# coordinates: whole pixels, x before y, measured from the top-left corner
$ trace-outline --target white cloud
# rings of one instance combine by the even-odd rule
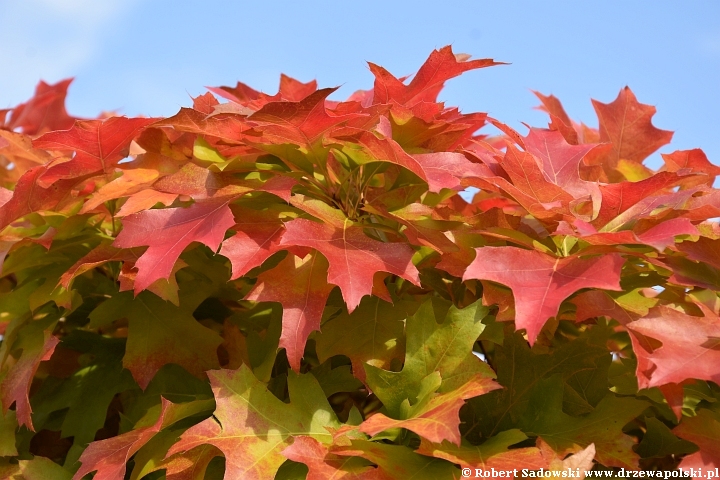
[[[37,82],[42,79],[51,83],[72,75],[99,54],[101,41],[116,18],[132,8],[135,1],[126,0],[25,0],[21,2],[4,2],[0,6],[0,63],[2,70],[0,77],[0,108],[12,106],[30,97]]]

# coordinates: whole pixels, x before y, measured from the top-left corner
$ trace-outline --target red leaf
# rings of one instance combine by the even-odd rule
[[[566,210],[573,197],[560,186],[547,180],[534,155],[530,153],[522,152],[509,144],[501,165],[512,181],[513,189],[503,188],[530,212],[541,218],[556,210]],[[515,194],[515,190],[519,190],[521,195]]]
[[[607,159],[612,168],[622,159],[637,162],[641,162],[656,150],[670,142],[673,132],[658,129],[652,125],[652,118],[656,111],[655,107],[639,103],[630,89],[626,87],[620,91],[617,99],[610,104],[606,104],[593,100],[593,105],[599,118],[600,136],[600,142],[611,142],[613,146],[613,151]]]
[[[232,196],[247,193],[259,187],[262,183],[255,181],[247,181],[234,178],[228,174],[217,173],[188,162],[178,171],[162,178],[153,184],[152,189],[162,192],[190,196],[196,201],[214,197]]]
[[[562,135],[569,144],[576,145],[580,144],[579,137],[579,133],[575,125],[566,113],[559,100],[552,95],[546,96],[536,91],[532,92],[541,100],[542,105],[536,108],[549,114],[551,120],[548,126],[551,130],[555,130],[561,133]]]
[[[198,134],[207,135],[231,142],[236,143],[240,142],[243,138],[243,133],[251,128],[246,121],[245,116],[232,113],[212,116],[196,110],[187,108],[182,108],[176,115],[157,122],[156,127],[171,127],[178,131]]]
[[[289,143],[309,148],[313,144],[332,128],[338,126],[351,119],[365,115],[361,113],[352,113],[344,115],[332,116],[327,113],[325,103],[326,97],[337,89],[331,88],[325,88],[317,91],[298,102],[270,102],[248,118],[248,120],[257,124],[255,129],[262,132],[263,143],[280,144]]]
[[[635,320],[638,316],[622,308],[605,292],[598,290],[590,290],[576,295],[570,302],[576,306],[576,322],[582,322],[588,319],[603,316],[617,320],[621,325],[625,325]]]
[[[159,417],[153,426],[138,428],[107,439],[92,442],[83,452],[79,460],[83,464],[73,477],[73,480],[80,480],[91,472],[98,471],[93,478],[97,480],[115,480],[124,478],[127,463],[134,454],[158,433],[163,426],[163,421],[168,410],[172,404],[162,397],[162,409]]]
[[[682,385],[671,383],[660,386],[659,388],[665,398],[668,405],[671,409],[680,423],[682,416],[682,410],[684,402],[684,390]]]
[[[129,196],[121,208],[116,215],[116,217],[123,217],[151,209],[155,204],[159,203],[165,206],[169,206],[177,199],[178,194],[159,192],[153,189],[145,189]]]
[[[127,156],[130,143],[147,125],[154,123],[157,119],[145,118],[112,117],[102,120],[77,121],[70,130],[49,132],[33,141],[33,147],[51,150],[74,151],[76,155],[70,160],[62,159],[51,162],[48,166],[48,171],[42,175],[38,182],[41,186],[46,187],[61,179],[73,178],[101,171],[108,173],[121,160]]]
[[[76,119],[68,115],[65,106],[65,100],[68,88],[73,79],[69,78],[52,85],[40,81],[36,87],[35,94],[28,102],[19,105],[13,109],[7,127],[12,130],[19,128],[27,135],[36,135],[47,131],[64,130],[71,128]]]
[[[700,451],[684,457],[679,466],[685,472],[692,468],[697,472],[701,467],[704,472],[713,472],[720,464],[720,422],[710,410],[704,409],[699,409],[695,417],[684,417],[681,423],[672,432],[683,439],[691,441],[700,447]],[[705,479],[707,474],[701,473],[694,476],[695,479]]]
[[[348,140],[354,143],[359,143],[364,149],[366,154],[370,157],[367,161],[380,161],[392,163],[403,167],[409,170],[423,180],[429,183],[426,172],[417,160],[404,151],[402,147],[396,142],[390,138],[380,139],[372,133],[364,130],[347,128],[342,130],[342,135],[335,137],[339,140]],[[454,178],[451,184],[454,185]]]
[[[180,455],[176,455],[163,461],[154,467],[157,470],[166,468],[166,480],[197,480],[205,478],[205,474],[210,463],[214,458],[222,455],[222,451],[211,445],[202,445]]]
[[[619,255],[614,254],[586,259],[577,257],[555,258],[537,251],[526,250],[514,247],[476,247],[476,258],[463,275],[463,280],[473,279],[490,280],[506,285],[512,289],[515,298],[516,322],[516,329],[526,328],[529,343],[533,345],[546,320],[556,315],[562,301],[573,293],[584,288],[601,288],[611,290],[621,290],[619,283],[621,267],[624,261]]]
[[[234,206],[233,210],[236,223],[232,228],[238,232],[223,242],[220,254],[230,259],[232,266],[232,273],[231,280],[241,277],[253,268],[261,265],[268,257],[284,248],[279,245],[284,228],[283,224],[279,219],[277,213],[272,211],[260,211]]]
[[[436,102],[438,93],[442,88],[445,81],[455,77],[467,71],[502,64],[491,59],[483,59],[468,61],[459,61],[457,56],[452,51],[450,45],[438,50],[434,50],[407,87],[399,80],[382,67],[369,63],[370,68],[375,76],[373,104],[394,102],[407,106],[412,106],[420,102]]]
[[[716,268],[720,269],[720,239],[713,239],[702,236],[695,242],[685,241],[678,244],[676,248],[687,255],[690,259],[710,265]]]
[[[484,169],[479,165],[471,162],[462,154],[450,152],[436,152],[438,153],[416,154],[411,156],[420,164],[426,176],[430,192],[438,192],[443,188],[456,189],[460,189],[462,179],[471,176],[483,176]]]
[[[210,92],[204,94],[197,97],[193,98],[193,109],[209,115],[213,113],[216,106],[220,105],[218,101]]]
[[[47,188],[43,188],[38,185],[38,179],[48,170],[44,164],[30,169],[21,176],[17,183],[10,199],[0,207],[0,230],[19,218],[32,212],[52,209],[64,204],[63,200],[70,199],[76,200],[71,195],[71,189],[78,183],[75,179],[58,182]]]
[[[240,82],[237,82],[236,87],[229,87],[225,86],[217,87],[205,87],[210,91],[221,97],[236,103],[247,106],[252,101],[257,99],[261,96],[267,96]]]
[[[9,131],[0,130],[0,178],[5,177],[4,180],[13,182],[17,182],[17,179],[28,170],[39,165],[45,164],[51,160],[51,156],[46,152],[42,150],[32,148],[32,141],[30,137],[26,135]]]
[[[527,150],[541,161],[542,170],[547,180],[553,184],[557,185],[577,199],[588,196],[592,199],[594,206],[593,211],[599,211],[601,199],[597,183],[584,181],[580,176],[580,168],[584,157],[597,145],[571,145],[565,140],[560,132],[531,128],[529,133],[524,140]]]
[[[332,440],[327,430],[322,431],[325,419],[334,415],[317,382],[308,376],[299,376],[292,372],[288,373],[288,386],[290,403],[284,403],[267,390],[267,385],[259,381],[245,364],[236,370],[218,370],[208,372],[217,406],[213,416],[189,428],[170,449],[167,456],[186,451],[201,445],[214,445],[222,451],[226,460],[225,476],[229,479],[262,480],[274,478],[278,468],[286,460],[280,452],[289,445],[291,436],[308,436]]]
[[[348,458],[330,453],[327,447],[311,437],[305,436],[294,437],[294,443],[281,452],[288,459],[307,465],[308,469],[307,480],[325,480],[329,479],[358,480],[390,480],[380,469],[365,465],[355,466],[348,464]]]
[[[316,254],[301,259],[292,254],[289,255],[274,268],[259,275],[257,282],[246,298],[250,300],[280,302],[283,307],[283,326],[279,346],[286,349],[289,363],[294,370],[298,372],[308,336],[319,328],[326,301],[333,287],[326,282],[328,264],[325,258]]]
[[[341,227],[319,223],[304,219],[297,219],[286,224],[286,231],[281,241],[281,245],[293,245],[304,246],[316,249],[329,260],[328,282],[339,286],[350,313],[357,307],[362,297],[371,293],[373,284],[373,277],[376,272],[381,271],[397,275],[419,286],[419,273],[411,261],[414,252],[407,244],[393,243],[385,243],[372,239],[364,234],[362,227],[356,226],[348,221]]]
[[[280,198],[289,203],[291,198],[293,187],[298,184],[298,181],[291,177],[279,175],[269,179],[256,188],[258,190],[270,193]]]
[[[279,93],[284,100],[294,102],[298,102],[302,100],[313,93],[317,90],[317,84],[316,79],[306,83],[303,83],[295,79],[284,74],[281,74],[280,80]]]
[[[156,280],[160,278],[168,279],[178,257],[189,244],[195,241],[201,242],[215,251],[223,240],[226,231],[235,223],[227,203],[232,199],[226,197],[194,204],[187,208],[175,208],[148,210],[128,216],[123,219],[123,229],[112,245],[119,248],[129,248],[143,246],[149,247],[136,263],[138,270],[135,286],[135,294],[145,289]]]
[[[475,186],[488,191],[502,191],[511,197],[527,211],[539,219],[555,219],[562,218],[570,214],[569,205],[573,201],[573,197],[561,188],[547,181],[536,160],[532,154],[521,151],[508,144],[506,154],[501,165],[496,163],[496,170],[483,178],[471,178],[466,181],[467,185]],[[500,172],[501,167],[504,171]]]
[[[162,299],[168,301],[176,306],[180,306],[179,299],[179,287],[175,276],[177,271],[188,266],[183,260],[177,260],[168,279],[158,279],[147,287],[147,290],[153,293]],[[119,285],[119,291],[121,292],[134,290],[137,273],[135,266],[137,255],[131,250],[120,250],[126,253],[128,259],[123,262],[121,270],[118,275]]]
[[[463,444],[460,448],[445,442],[441,444],[434,444],[422,438],[420,446],[416,451],[417,453],[447,460],[452,463],[459,464],[473,469],[473,475],[476,470],[487,472],[496,471],[495,479],[499,470],[510,471],[516,469],[523,469],[538,470],[548,467],[548,461],[544,457],[540,449],[536,447],[527,447],[508,449],[508,444],[517,443],[528,438],[518,430],[507,430],[477,446]]]
[[[700,149],[693,149],[689,150],[682,150],[676,151],[670,154],[661,154],[665,164],[665,170],[672,172],[676,172],[680,170],[687,170],[708,175],[710,177],[707,182],[710,186],[714,181],[716,176],[720,174],[720,167],[715,165],[710,162],[704,152]]]
[[[109,182],[98,189],[84,204],[80,212],[82,214],[93,210],[106,201],[123,197],[126,197],[139,192],[149,187],[159,177],[159,171],[154,169],[144,168],[125,169],[121,176]]]
[[[662,346],[653,350],[645,348],[635,348],[635,353],[638,358],[638,377],[640,381],[640,389],[664,385],[670,383],[680,383],[687,379],[699,379],[720,382],[720,373],[717,367],[720,362],[720,318],[706,311],[706,317],[694,317],[666,306],[659,306],[650,310],[648,315],[628,325],[629,331],[661,341]],[[655,367],[641,371],[641,358]],[[642,377],[650,378],[646,385]]]
[[[671,193],[669,189],[691,179],[691,177],[686,178],[680,177],[675,173],[661,172],[647,179],[636,182],[629,182],[625,181],[617,183],[602,184],[600,188],[602,195],[602,203],[598,217],[592,223],[599,229],[635,205],[655,202],[661,194]],[[676,193],[682,195],[682,191]]]
[[[6,189],[7,188],[0,187],[0,208],[4,205],[9,202],[13,195],[13,191]]]
[[[539,92],[533,91],[534,93],[542,103],[542,106],[535,108],[544,111],[550,115],[555,117],[567,126],[571,126],[572,122],[561,103],[554,95],[546,96]]]
[[[22,354],[15,364],[11,366],[0,383],[0,390],[2,397],[2,414],[6,413],[12,404],[15,403],[18,424],[24,425],[33,432],[34,429],[31,417],[32,409],[28,397],[32,381],[41,361],[49,360],[60,340],[53,335],[51,330],[39,331],[33,329],[30,335],[26,334],[21,341]]]
[[[281,73],[279,90],[277,94],[271,96],[256,90],[240,82],[234,87],[220,86],[222,87],[206,87],[210,91],[237,104],[241,105],[255,111],[259,110],[268,103],[281,101],[298,102],[306,98],[317,90],[317,82],[314,80],[304,83]]]
[[[682,218],[675,218],[654,226],[638,235],[639,240],[644,243],[652,246],[661,252],[671,245],[675,245],[675,237],[681,235],[698,235],[699,231],[688,219]]]
[[[491,379],[481,375],[477,375],[460,387],[447,393],[440,394],[433,397],[417,412],[409,418],[401,420],[392,419],[381,413],[377,413],[371,416],[360,425],[359,430],[372,436],[383,431],[393,428],[405,428],[434,443],[440,443],[446,440],[459,446],[461,441],[459,412],[467,399],[479,396],[502,387]]]
[[[668,247],[675,244],[675,237],[681,235],[698,235],[699,233],[696,227],[686,218],[674,218],[656,225],[638,234],[630,230],[624,230],[613,232],[597,232],[592,225],[579,221],[575,221],[576,233],[562,222],[556,233],[576,236],[593,245],[612,245],[629,244],[648,245],[662,252]]]
[[[71,283],[74,278],[98,266],[111,261],[126,261],[135,262],[138,257],[137,252],[130,250],[124,250],[116,248],[108,244],[103,243],[81,258],[62,275],[58,284],[62,286],[66,289],[69,289]]]

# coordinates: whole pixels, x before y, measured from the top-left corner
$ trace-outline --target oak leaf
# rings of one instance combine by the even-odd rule
[[[415,303],[408,300],[394,299],[392,304],[375,296],[370,296],[362,299],[357,309],[350,313],[345,311],[323,324],[321,333],[315,335],[316,349],[319,360],[323,362],[336,355],[345,355],[350,358],[354,375],[361,380],[365,381],[365,371],[362,364],[367,363],[376,367],[389,369],[391,360],[402,357],[404,349],[404,320],[414,311]]]
[[[58,320],[50,318],[36,320],[23,326],[17,338],[12,344],[13,350],[21,350],[21,355],[13,362],[5,358],[0,357],[0,398],[2,405],[2,415],[6,414],[14,402],[18,425],[25,425],[29,430],[34,431],[33,423],[31,418],[32,410],[29,398],[30,387],[36,372],[41,362],[49,360],[59,342],[58,338],[51,333]],[[10,348],[4,344],[12,339],[4,339],[3,350]]]
[[[700,409],[695,417],[684,417],[682,422],[673,431],[674,434],[684,439],[695,443],[700,449],[699,451],[683,458],[679,466],[682,469],[689,469],[693,468],[697,472],[698,468],[702,468],[705,472],[712,472],[720,463],[720,421],[716,413],[706,409]],[[695,479],[705,478],[704,474],[694,476]]]
[[[274,477],[276,471],[285,460],[282,451],[291,444],[291,436],[309,436],[324,443],[330,443],[332,438],[326,427],[340,427],[338,422],[320,387],[311,374],[299,375],[290,372],[288,378],[290,404],[284,403],[266,389],[266,385],[257,380],[247,365],[242,365],[237,371],[223,370],[208,372],[217,404],[214,416],[188,429],[168,452],[168,456],[206,444],[214,445],[222,451],[226,460],[225,479],[236,479],[261,480]]]
[[[534,344],[542,328],[549,318],[556,315],[562,301],[573,293],[584,288],[598,288],[620,291],[620,271],[624,260],[618,255],[614,254],[591,258],[570,257],[564,258],[554,258],[541,252],[521,249],[509,247],[484,247],[476,248],[476,258],[463,275],[463,280],[472,279],[489,280],[504,284],[511,288],[514,294],[516,315],[515,321],[517,330],[525,328],[530,345]]]
[[[298,373],[308,336],[314,331],[319,329],[327,298],[334,287],[326,282],[328,262],[322,255],[314,254],[301,259],[290,253],[276,267],[259,275],[257,282],[245,298],[256,301],[272,301],[281,303],[283,307],[283,324],[279,347],[285,348],[290,366]]]
[[[419,454],[407,447],[363,440],[351,440],[350,445],[332,448],[332,452],[338,455],[364,458],[377,465],[384,478],[393,479],[434,478],[441,479],[460,478],[460,470],[454,465],[448,461]]]
[[[91,211],[103,203],[110,200],[130,196],[144,190],[152,184],[159,177],[159,172],[154,169],[138,168],[123,170],[122,175],[116,178],[99,188],[91,197],[87,199],[80,212],[85,213]]]
[[[527,151],[540,160],[540,164],[547,180],[569,193],[577,200],[589,197],[593,204],[593,218],[598,214],[601,204],[601,195],[597,183],[583,180],[580,175],[580,170],[584,157],[597,145],[570,145],[559,132],[532,128],[524,140]]]
[[[350,120],[364,115],[360,113],[354,113],[343,115],[330,115],[325,105],[325,100],[335,89],[328,88],[319,90],[296,102],[272,102],[267,104],[247,119],[257,125],[253,128],[262,133],[263,142],[271,144],[295,144],[309,149],[328,131]]]
[[[175,208],[147,210],[127,216],[123,220],[123,229],[114,241],[113,246],[121,248],[129,248],[143,246],[149,247],[135,264],[138,269],[134,292],[138,293],[160,278],[169,278],[176,260],[186,247],[195,241],[203,243],[215,251],[223,240],[225,233],[235,222],[228,204],[232,197],[221,197],[194,204],[187,208]]]
[[[399,243],[387,243],[372,239],[364,233],[363,228],[348,220],[340,227],[299,218],[286,224],[286,231],[281,240],[280,245],[294,245],[314,248],[328,259],[329,265],[327,281],[340,287],[349,311],[352,312],[359,304],[362,297],[371,293],[373,284],[373,277],[376,272],[387,272],[403,278],[419,286],[418,271],[411,261],[413,251],[408,245]]]
[[[129,319],[127,347],[122,365],[129,370],[141,388],[145,389],[160,368],[169,363],[176,363],[194,375],[203,378],[205,371],[220,367],[216,352],[223,339],[216,333],[197,322],[192,315],[192,310],[182,303],[179,307],[165,301],[152,293],[144,292],[134,298],[129,293],[120,293],[102,303],[90,314],[91,324],[94,328],[107,326],[116,319],[125,318]]]
[[[0,178],[5,177],[5,181],[11,181],[15,183],[21,175],[31,168],[47,163],[52,157],[44,150],[32,148],[32,141],[30,137],[26,135],[10,131],[0,130],[0,172]]]
[[[403,404],[403,419],[392,419],[382,413],[377,413],[366,420],[360,425],[359,430],[372,436],[389,429],[396,428],[404,428],[412,431],[431,442],[438,443],[448,441],[459,446],[461,439],[459,428],[460,421],[459,412],[464,405],[466,399],[478,396],[502,387],[489,378],[478,374],[457,389],[436,395],[428,394],[411,406],[407,403]],[[436,374],[437,385],[436,389],[441,383],[440,374]]]
[[[433,443],[422,438],[417,453],[444,459],[464,467],[472,468],[473,472],[477,469],[482,471],[523,469],[538,470],[542,468],[547,468],[548,464],[537,447],[527,447],[508,449],[513,445],[520,443],[528,438],[524,433],[516,429],[504,431],[488,439],[480,445],[472,445],[464,441],[459,447],[448,442]]]
[[[610,142],[613,146],[613,151],[607,158],[608,166],[613,167],[621,160],[626,160],[634,162],[641,162],[656,150],[670,142],[673,132],[658,129],[652,125],[652,118],[656,111],[655,107],[639,103],[630,88],[626,87],[620,91],[618,96],[612,103],[606,104],[593,100],[592,102],[599,119],[600,142]]]
[[[34,96],[30,100],[15,107],[12,111],[7,127],[12,130],[19,128],[27,135],[37,135],[47,131],[64,130],[70,129],[76,119],[67,114],[65,102],[68,87],[74,78],[69,78],[50,85],[41,80],[36,87]]]
[[[679,150],[669,154],[661,154],[665,164],[664,169],[671,172],[676,172],[680,170],[688,170],[691,172],[701,173],[709,176],[707,183],[711,186],[717,175],[720,175],[720,167],[711,163],[704,152],[700,149],[693,149],[689,150]]]
[[[242,276],[252,269],[262,264],[267,258],[284,248],[280,246],[280,240],[284,229],[284,225],[278,216],[278,212],[270,210],[258,211],[233,205],[232,209],[236,223],[232,228],[236,233],[222,243],[220,254],[230,259],[232,267],[232,274],[230,279],[233,280]]]
[[[81,466],[75,474],[72,480],[79,480],[89,473],[95,471],[94,479],[103,480],[114,480],[124,477],[127,463],[134,454],[174,418],[171,412],[173,405],[163,397],[160,415],[155,423],[149,426],[137,428],[122,434],[103,440],[92,442],[85,450],[80,458]]]
[[[503,64],[489,59],[484,59],[467,61],[466,58],[453,53],[450,45],[438,50],[434,50],[407,86],[382,67],[369,63],[371,72],[375,75],[374,93],[373,104],[394,102],[406,106],[412,106],[421,102],[436,102],[438,94],[446,81],[470,70]]]
[[[282,451],[283,455],[291,460],[307,465],[308,469],[307,480],[325,480],[330,478],[348,480],[389,480],[388,476],[378,469],[374,468],[370,462],[359,457],[353,457],[341,456],[331,453],[327,446],[326,446],[311,437],[299,436],[294,439],[294,443]]]
[[[37,180],[40,186],[47,187],[59,180],[78,177],[97,172],[110,172],[118,162],[127,156],[129,150],[130,142],[147,126],[157,120],[152,118],[140,118],[113,117],[102,120],[77,121],[70,130],[49,132],[33,141],[33,147],[43,149],[75,152],[74,156],[70,159],[61,158],[50,163],[47,171]]]
[[[597,461],[604,465],[629,469],[637,469],[639,457],[632,449],[636,439],[623,433],[622,427],[632,420],[650,405],[646,402],[635,398],[618,397],[609,392],[592,411],[583,417],[573,417],[563,412],[563,389],[561,375],[556,375],[540,381],[531,399],[529,407],[524,417],[520,422],[521,429],[531,435],[539,436],[550,445],[562,458],[566,454],[574,451],[577,445],[584,447],[595,443]]]
[[[643,358],[651,367],[649,371],[641,372],[642,363],[638,362],[638,375],[640,388],[645,388],[664,385],[670,383],[678,383],[691,378],[720,382],[720,375],[717,366],[720,361],[720,352],[718,348],[720,336],[720,318],[706,310],[706,316],[702,317],[691,316],[669,307],[660,305],[654,308],[644,317],[626,326],[629,330],[662,342],[662,346],[649,351],[644,348],[636,348],[635,353],[638,358]],[[641,379],[649,378],[647,384]]]
[[[43,188],[38,184],[38,180],[47,170],[47,165],[39,165],[28,170],[18,179],[11,197],[7,193],[3,193],[2,197],[5,201],[0,207],[0,230],[19,218],[33,212],[56,208],[69,202],[78,201],[72,197],[71,190],[79,181],[75,179],[70,179],[57,182],[47,188]],[[8,192],[4,188],[2,192]]]
[[[194,109],[188,108],[181,108],[179,112],[174,116],[160,120],[156,123],[155,127],[169,127],[178,132],[186,132],[194,134],[206,135],[221,139],[228,142],[237,143],[241,142],[244,137],[245,132],[251,129],[251,125],[247,123],[245,115],[232,114],[210,115]]]
[[[472,353],[475,342],[485,327],[481,320],[487,315],[488,310],[477,302],[463,309],[448,305],[440,300],[426,300],[412,316],[408,318],[406,326],[406,353],[403,369],[399,372],[387,371],[368,364],[364,365],[368,384],[377,397],[383,402],[389,416],[398,419],[407,419],[410,407],[418,405],[422,398],[429,400],[436,391],[442,394],[451,392],[462,387],[468,382],[473,381],[482,383],[488,392],[493,389],[489,385],[479,381],[478,376],[490,379],[495,377],[494,372],[484,363]]]

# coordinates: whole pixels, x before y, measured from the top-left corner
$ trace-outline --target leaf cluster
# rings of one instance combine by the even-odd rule
[[[434,51],[409,81],[370,63],[375,85],[340,102],[328,98],[334,91],[282,75],[277,95],[265,94],[243,84],[213,88],[169,118],[129,118],[108,114],[91,120],[72,117],[63,106],[70,80],[51,85],[40,83],[32,100],[0,113],[0,477],[22,479],[358,479],[459,478],[461,469],[631,469],[714,468],[720,464],[720,299],[720,192],[712,186],[720,170],[698,149],[661,154],[665,164],[657,172],[642,163],[671,140],[672,133],[652,126],[654,107],[640,103],[626,86],[612,103],[592,102],[598,117],[597,129],[571,120],[556,97],[536,93],[550,124],[521,133],[483,113],[464,113],[437,100],[444,82],[465,72],[500,64],[491,60],[471,60],[447,47]]]

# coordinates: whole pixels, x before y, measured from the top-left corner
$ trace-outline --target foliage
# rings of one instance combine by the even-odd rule
[[[410,82],[370,63],[376,84],[342,102],[327,100],[334,91],[282,76],[278,94],[268,96],[245,85],[212,88],[170,118],[73,118],[63,107],[69,80],[51,86],[41,82],[32,100],[0,114],[0,258],[4,259],[0,281],[1,477],[28,479],[139,479],[460,478],[460,468],[531,468],[661,469],[720,466],[720,317],[720,228],[720,192],[712,187],[719,170],[699,149],[663,154],[664,166],[655,172],[642,161],[669,142],[672,134],[652,126],[653,107],[639,103],[627,86],[612,103],[593,102],[600,123],[597,129],[571,120],[555,97],[536,94],[550,118],[549,128],[530,128],[527,136],[482,113],[465,114],[436,100],[445,81],[466,71],[498,65],[491,60],[470,60],[447,47],[433,52]],[[469,186],[477,191],[469,204],[460,195]],[[500,135],[478,134],[495,126]]]

